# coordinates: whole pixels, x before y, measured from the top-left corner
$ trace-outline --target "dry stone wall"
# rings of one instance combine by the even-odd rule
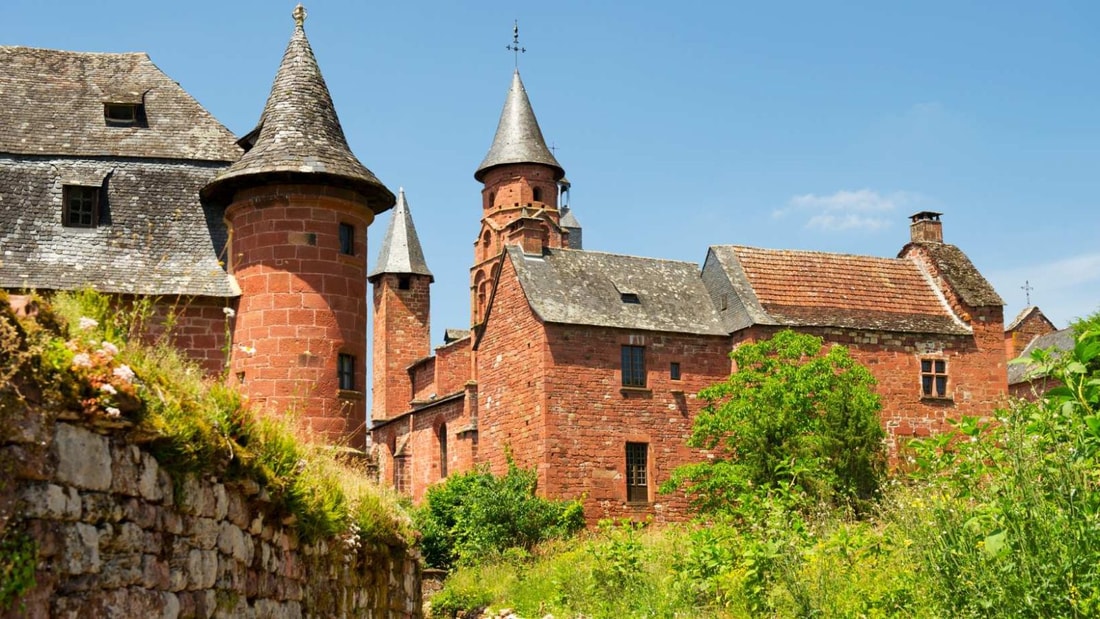
[[[354,536],[301,544],[292,523],[286,524],[268,507],[266,493],[258,484],[191,478],[176,484],[147,449],[124,439],[125,428],[93,426],[84,421],[28,409],[15,415],[4,413],[0,457],[0,525],[24,530],[35,539],[39,548],[35,587],[22,595],[5,617],[54,618],[112,617],[179,618],[419,617],[420,613],[419,558],[415,550],[396,545],[365,546]]]

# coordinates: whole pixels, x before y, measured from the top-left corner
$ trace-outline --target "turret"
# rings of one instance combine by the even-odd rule
[[[230,232],[227,266],[241,289],[240,306],[232,324],[231,374],[258,408],[274,414],[292,412],[318,437],[358,447],[365,446],[366,308],[366,231],[376,214],[394,206],[394,196],[350,151],[325,83],[304,30],[305,9],[299,4],[294,12],[295,26],[258,125],[240,144],[249,150],[203,189],[203,198],[226,205],[225,216]]]
[[[518,71],[515,70],[491,147],[474,174],[475,179],[483,183],[482,225],[475,246],[474,266],[471,270],[472,302],[472,324],[482,322],[484,305],[491,293],[492,271],[505,245],[521,245],[526,253],[541,254],[542,248],[563,247],[558,206],[558,181],[564,177],[564,171],[546,144]]]
[[[430,284],[435,280],[427,266],[403,189],[401,189],[375,266],[368,275],[373,291],[373,373],[371,417],[373,421],[384,420],[407,410],[412,396],[407,368],[416,361],[430,354]]]

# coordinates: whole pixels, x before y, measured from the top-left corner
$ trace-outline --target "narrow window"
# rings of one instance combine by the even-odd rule
[[[670,362],[670,379],[678,382],[681,378],[681,371],[679,362]]]
[[[495,192],[490,192],[488,196],[488,203],[487,207],[490,208],[494,205],[495,201]]]
[[[89,228],[98,226],[99,208],[99,187],[67,185],[63,189],[63,225],[70,227],[82,227]]]
[[[442,424],[438,431],[438,435],[440,459],[439,465],[441,478],[446,478],[448,474],[447,465],[447,431],[446,424]]]
[[[542,202],[542,189],[539,187],[534,187],[532,191],[533,191],[533,200],[536,202]]]
[[[355,251],[354,247],[355,243],[355,226],[345,223],[339,223],[339,237],[340,253],[346,255],[354,255]]]
[[[621,350],[622,370],[622,385],[628,387],[646,387],[646,374],[644,352],[644,346],[623,345]]]
[[[942,359],[921,359],[921,375],[922,395],[925,397],[937,397],[942,398],[947,396],[947,384],[946,361]]]
[[[398,278],[398,290],[409,290],[411,287],[411,277],[408,275],[400,275]]]
[[[140,104],[128,103],[104,103],[104,115],[107,126],[117,126],[121,127],[138,125],[141,118]]]
[[[355,369],[356,361],[355,356],[349,354],[341,353],[338,356],[338,365],[337,369],[338,377],[338,388],[342,390],[347,390],[352,391],[356,389],[355,378]]]
[[[649,498],[648,489],[648,443],[626,443],[626,479],[627,501],[631,503],[647,503]]]
[[[407,457],[408,456],[399,456],[394,458],[393,480],[394,488],[401,493],[408,493]]]
[[[629,304],[640,304],[640,299],[638,294],[630,292],[622,292],[621,295],[621,302]]]

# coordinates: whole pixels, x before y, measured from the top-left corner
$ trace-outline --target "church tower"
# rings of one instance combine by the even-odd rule
[[[471,270],[472,325],[479,325],[484,318],[484,310],[492,291],[493,272],[500,260],[504,245],[520,245],[526,253],[541,254],[543,249],[567,246],[566,234],[561,227],[558,206],[558,181],[564,177],[564,170],[547,147],[517,68],[514,73],[492,145],[474,175],[475,179],[483,184],[481,229],[475,242],[474,265]]]
[[[211,181],[201,192],[207,201],[227,205],[224,215],[230,232],[227,267],[241,289],[239,308],[232,322],[231,372],[255,406],[271,414],[296,413],[305,429],[326,440],[361,448],[365,444],[366,308],[366,232],[376,214],[392,207],[396,198],[350,151],[325,83],[304,30],[305,9],[299,4],[294,12],[295,26],[257,128],[241,140],[245,155]]]
[[[373,290],[373,372],[371,421],[388,419],[407,410],[412,396],[407,368],[416,361],[430,354],[430,284],[435,280],[427,266],[404,193],[401,189],[375,268],[367,275]]]

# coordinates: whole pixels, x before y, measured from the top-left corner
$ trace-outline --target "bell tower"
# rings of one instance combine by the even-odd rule
[[[547,147],[517,68],[513,75],[492,145],[473,176],[483,184],[481,226],[474,250],[474,264],[471,270],[471,323],[475,326],[483,322],[486,303],[492,292],[493,270],[497,267],[505,245],[520,245],[525,253],[541,255],[543,248],[560,248],[567,245],[567,232],[561,228],[558,204],[558,181],[564,177],[564,170]]]

